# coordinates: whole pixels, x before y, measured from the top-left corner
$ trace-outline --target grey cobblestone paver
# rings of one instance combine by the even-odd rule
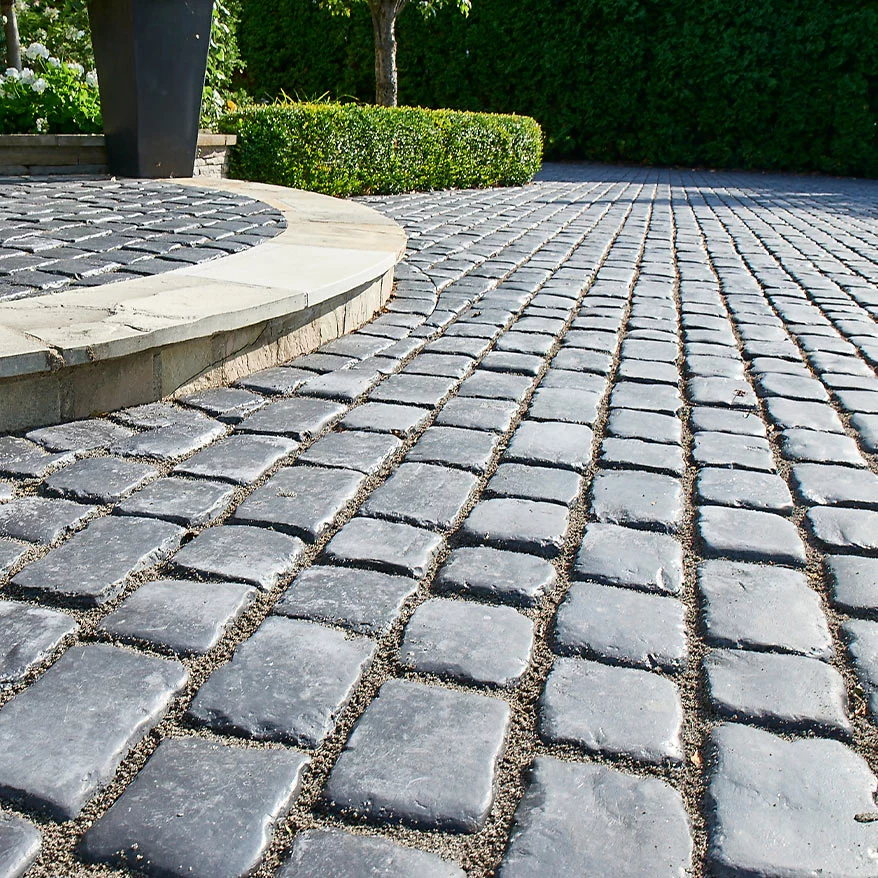
[[[568,166],[532,187],[366,199],[405,226],[410,240],[388,308],[360,331],[225,388],[0,438],[0,608],[0,761],[0,875],[5,843],[34,878],[100,875],[291,874],[670,876],[876,874],[878,540],[878,374],[878,190],[869,182]],[[23,218],[20,255],[0,256],[0,290],[13,274],[54,285],[62,276],[41,260],[52,249],[57,268],[89,267],[105,244],[122,266],[116,277],[170,268],[253,240],[261,206],[237,204],[239,226],[156,190],[138,218],[118,187],[76,183]],[[21,840],[3,841],[8,813],[39,827]],[[185,211],[198,211],[201,231],[175,232]],[[1,253],[17,239],[0,215]]]

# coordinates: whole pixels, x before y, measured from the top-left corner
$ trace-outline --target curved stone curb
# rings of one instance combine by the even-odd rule
[[[396,223],[361,204],[281,187],[230,180],[206,181],[202,177],[191,184],[246,194],[282,210],[288,229],[263,245],[216,260],[136,280],[62,292],[0,304],[0,430],[12,431],[64,421],[222,383],[286,360],[360,326],[385,303],[391,292],[394,265],[405,255],[406,235]]]

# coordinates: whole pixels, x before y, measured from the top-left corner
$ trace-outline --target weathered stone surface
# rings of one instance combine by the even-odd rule
[[[593,435],[591,430],[588,426],[548,421],[544,422],[525,420],[516,429],[504,457],[505,460],[532,465],[553,466],[571,469],[580,473],[584,472],[591,462]]]
[[[680,481],[669,476],[646,472],[630,471],[599,471],[592,482],[592,510],[596,518],[601,522],[675,532],[683,513],[683,493]]]
[[[234,623],[249,606],[256,594],[254,588],[234,583],[204,583],[188,580],[165,580],[144,583],[114,611],[101,622],[100,629],[121,640],[142,641],[169,649],[181,654],[205,653],[214,647],[230,625]]]
[[[851,729],[846,714],[847,701],[844,680],[836,670],[824,662],[802,656],[723,649],[710,651],[704,661],[711,702],[720,715],[729,719],[744,721],[789,731],[846,732]]]
[[[868,698],[870,708],[873,718],[878,718],[878,623],[864,620],[847,620],[842,627],[843,633],[858,679]]]
[[[681,477],[685,470],[681,446],[649,442],[637,439],[624,439],[608,437],[601,442],[600,463],[607,467],[664,472]]]
[[[430,412],[416,406],[369,402],[351,409],[339,424],[342,428],[348,430],[360,430],[394,434],[399,436],[406,437],[416,432],[430,418]]]
[[[820,433],[813,430],[795,429],[782,431],[782,449],[785,457],[790,460],[823,463],[847,464],[861,468],[865,467],[865,462],[854,440],[847,436],[831,433]]]
[[[408,623],[400,650],[400,664],[417,671],[445,676],[464,683],[482,683],[504,687],[514,685],[527,669],[533,640],[533,624],[529,619],[510,607],[493,607],[468,601],[431,599],[417,609]]]
[[[712,732],[710,741],[715,754],[709,785],[709,859],[717,876],[757,875],[800,875],[829,874],[865,876],[874,874],[878,827],[874,821],[858,822],[856,815],[875,813],[876,780],[864,760],[839,742],[812,739],[787,742],[767,732],[727,723]]]
[[[347,702],[374,652],[374,642],[364,637],[353,637],[315,623],[271,615],[249,639],[237,648],[231,662],[215,670],[199,690],[189,709],[192,718],[217,730],[228,731],[256,739],[285,741],[307,747],[316,747],[331,730],[338,715]]]
[[[0,536],[15,539],[46,544],[52,543],[84,522],[95,508],[59,498],[49,499],[31,496],[12,500],[0,506]]]
[[[326,555],[330,560],[340,564],[359,565],[420,578],[425,575],[443,544],[441,537],[429,531],[406,524],[367,518],[355,517],[340,530],[327,546]]]
[[[557,504],[510,498],[483,500],[475,506],[460,528],[459,538],[467,543],[480,545],[489,544],[497,548],[531,553],[554,558],[562,552],[568,521],[568,510]]]
[[[560,503],[565,506],[571,506],[580,493],[581,477],[575,472],[559,468],[506,463],[500,465],[486,487],[486,491],[490,495]]]
[[[297,368],[282,366],[267,369],[256,372],[235,382],[237,387],[271,395],[287,395],[296,391],[309,378],[313,377],[313,373]]]
[[[174,558],[174,563],[179,569],[201,576],[251,583],[264,591],[274,587],[280,579],[292,571],[303,555],[305,547],[301,540],[263,528],[237,525],[233,526],[221,526],[206,530],[183,548]]]
[[[283,750],[251,750],[192,738],[164,741],[118,801],[86,832],[81,849],[87,860],[128,865],[151,876],[191,876],[195,878],[242,878],[258,865],[269,844],[274,824],[287,812],[299,790],[302,770],[308,760],[303,755]]]
[[[204,526],[221,516],[228,508],[234,496],[234,488],[229,485],[207,480],[192,480],[177,478],[164,478],[153,482],[122,501],[115,511],[120,514],[164,519],[191,528]]]
[[[749,436],[756,436],[765,437],[766,433],[765,426],[761,419],[748,411],[740,411],[723,408],[696,406],[691,410],[690,421],[691,428],[695,433],[706,432],[718,432]]]
[[[472,397],[454,397],[448,401],[439,413],[435,422],[437,426],[455,427],[501,433],[507,430],[518,410],[518,402],[508,400],[494,400]]]
[[[362,365],[313,376],[307,379],[297,392],[299,395],[341,400],[350,403],[366,393],[377,384],[381,376],[378,370],[365,364]]]
[[[377,635],[385,632],[397,617],[405,601],[417,588],[417,580],[370,570],[314,565],[299,574],[275,606],[273,611],[282,615],[342,626],[359,633]]]
[[[120,761],[162,716],[172,700],[187,682],[187,671],[177,662],[153,658],[103,644],[71,648],[42,677],[0,709],[0,798],[44,810],[56,819],[67,820],[77,816],[86,802],[111,779]]]
[[[608,435],[623,438],[631,438],[654,442],[670,444],[680,444],[682,439],[681,423],[675,416],[629,409],[613,408],[610,412],[606,427]]]
[[[802,428],[842,434],[844,430],[839,417],[831,407],[826,403],[792,400],[773,396],[766,401],[766,406],[770,419],[781,429]]]
[[[68,451],[50,455],[40,445],[21,438],[0,435],[0,474],[25,478],[41,478],[50,472],[72,462],[74,458],[73,453]]]
[[[603,875],[618,878],[682,878],[689,873],[692,845],[688,818],[679,793],[659,779],[637,777],[600,765],[564,762],[548,757],[537,757],[525,795],[518,808],[509,849],[499,872],[500,878],[522,878],[526,876]]]
[[[457,385],[457,379],[439,376],[433,376],[409,374],[405,375],[392,375],[370,393],[371,401],[420,406],[434,409],[440,402]]]
[[[5,539],[0,539],[0,575],[6,575],[23,558],[31,547],[21,542]]]
[[[601,400],[602,391],[595,391],[551,386],[544,383],[534,393],[528,411],[528,416],[531,420],[578,424],[590,426],[594,423]]]
[[[550,674],[540,701],[540,735],[550,743],[569,743],[592,752],[628,757],[651,763],[683,761],[681,735],[683,712],[676,687],[668,680],[648,671],[610,666],[577,658],[558,658]]]
[[[771,472],[776,470],[767,439],[757,436],[731,434],[716,432],[698,432],[695,436],[692,454],[695,462],[701,466],[724,467]]]
[[[839,508],[819,506],[811,508],[807,513],[806,518],[811,530],[817,540],[830,550],[878,552],[878,512],[869,510]]]
[[[27,438],[42,445],[47,449],[54,452],[71,452],[82,453],[98,450],[105,450],[112,444],[131,436],[133,431],[126,427],[98,418],[76,421],[36,429],[27,433]]]
[[[299,456],[298,461],[302,463],[353,470],[369,474],[376,473],[401,446],[400,440],[392,435],[362,431],[332,432],[318,440]]]
[[[84,529],[40,559],[24,567],[14,578],[13,583],[24,591],[88,606],[101,605],[114,598],[123,588],[128,576],[167,559],[179,546],[186,531],[172,523],[153,519],[129,517],[108,517],[94,520]]]
[[[363,473],[351,470],[335,469],[297,464],[280,470],[238,507],[231,522],[273,528],[312,541],[318,539],[332,524],[336,517],[356,496],[366,477]]]
[[[872,616],[878,614],[878,558],[869,558],[841,555],[834,555],[826,557],[826,565],[832,587],[834,603],[842,610],[857,615]]]
[[[435,466],[427,464],[405,463],[398,468],[383,486],[379,487],[369,498],[362,508],[363,514],[409,523],[420,527],[444,529],[450,528],[467,503],[479,482],[478,478],[470,473],[446,467]]]
[[[174,473],[203,477],[239,484],[248,484],[256,481],[280,460],[294,452],[299,446],[294,440],[278,436],[246,435],[236,435],[224,439],[197,453],[174,469]]]
[[[45,484],[48,491],[54,494],[59,494],[86,503],[106,504],[118,501],[158,475],[158,471],[153,467],[146,464],[127,461],[112,457],[103,457],[80,460],[49,477]]]
[[[490,432],[457,428],[433,426],[427,429],[420,437],[406,457],[406,462],[415,462],[439,464],[467,469],[476,472],[485,472],[492,457],[499,438]]]
[[[808,505],[847,506],[866,508],[878,508],[878,476],[869,472],[862,472],[847,466],[812,463],[799,463],[792,467],[793,484],[800,499]]]
[[[36,860],[41,847],[41,834],[29,821],[11,814],[2,814],[0,818],[0,873],[9,878],[20,878]]]
[[[247,417],[238,424],[236,429],[244,433],[282,435],[301,440],[308,439],[319,433],[333,421],[345,413],[346,409],[344,405],[327,400],[304,398],[294,398],[271,402]]]
[[[687,658],[685,615],[683,603],[673,598],[588,582],[572,585],[558,612],[554,634],[554,648],[562,654],[580,655],[605,661],[649,669],[657,667],[667,670],[679,670],[685,666]]]
[[[175,424],[138,433],[114,443],[109,448],[110,453],[124,457],[147,457],[165,461],[172,461],[186,456],[204,447],[225,434],[227,429],[223,424],[207,419],[203,423],[185,424]]]
[[[708,641],[719,646],[788,652],[825,659],[831,658],[833,651],[831,639],[818,594],[808,587],[804,574],[780,567],[727,561],[706,561],[699,568],[698,583],[704,602],[704,624]]]
[[[708,467],[701,469],[696,480],[696,489],[699,499],[704,503],[782,513],[791,511],[793,507],[792,497],[786,483],[777,475],[747,470],[731,470],[719,467]]]
[[[806,562],[805,547],[794,524],[788,520],[772,513],[725,507],[701,507],[698,512],[698,532],[706,557],[740,560],[765,561],[802,567]]]
[[[0,688],[17,682],[33,668],[49,657],[65,638],[77,631],[79,626],[73,618],[63,613],[22,603],[0,600]]]
[[[389,680],[358,721],[334,767],[326,787],[326,798],[334,808],[383,822],[400,822],[422,828],[474,832],[484,825],[495,794],[497,764],[505,746],[510,714],[507,704],[495,698],[399,680]]]
[[[573,573],[575,578],[674,594],[682,589],[683,568],[682,548],[676,540],[668,535],[653,533],[615,525],[597,523],[588,525],[575,561]]]
[[[289,858],[277,874],[277,878],[329,878],[329,876],[378,875],[390,878],[464,878],[465,873],[457,865],[434,854],[397,844],[386,838],[349,833],[335,828],[302,831],[295,836]]]
[[[224,422],[232,424],[237,423],[249,414],[266,404],[265,397],[244,389],[228,387],[219,387],[181,397],[180,401],[199,409],[212,416]]]

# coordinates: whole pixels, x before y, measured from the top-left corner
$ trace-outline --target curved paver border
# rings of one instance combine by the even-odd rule
[[[406,236],[398,224],[364,205],[282,187],[227,180],[206,182],[200,179],[191,184],[245,194],[278,208],[287,220],[287,230],[258,248],[151,277],[0,303],[0,430],[11,431],[63,421],[230,381],[312,349],[363,324],[384,304],[391,292],[393,269],[405,252]]]

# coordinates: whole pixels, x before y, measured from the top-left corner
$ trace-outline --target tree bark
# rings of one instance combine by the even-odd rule
[[[374,32],[375,52],[376,102],[379,106],[397,107],[398,95],[396,20],[398,13],[397,4],[391,0],[371,0],[370,5]]]
[[[13,0],[3,0],[0,4],[0,10],[5,19],[4,28],[7,51],[7,66],[22,69],[21,53],[17,19],[14,8]]]

